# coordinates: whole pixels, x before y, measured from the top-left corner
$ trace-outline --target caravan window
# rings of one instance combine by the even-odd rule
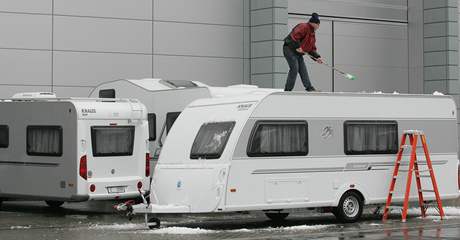
[[[200,159],[198,158],[207,159],[219,159],[224,149],[235,124],[235,122],[215,122],[213,123],[206,123],[201,126],[192,146],[190,158],[193,159]]]
[[[252,132],[247,151],[247,155],[251,157],[285,156],[304,156],[308,154],[308,125],[306,121],[257,121]]]
[[[167,112],[166,119],[166,128],[168,134],[172,126],[180,114],[182,112],[169,112],[168,114]]]
[[[92,126],[91,129],[91,136],[92,144],[93,156],[97,157],[114,156],[129,156],[133,154],[135,127],[133,126]]]
[[[394,154],[398,152],[398,127],[396,121],[346,121],[344,124],[344,131],[345,153],[350,155],[363,154]]]
[[[62,156],[63,134],[62,127],[58,126],[27,126],[27,155],[46,156]]]
[[[156,115],[153,113],[149,113],[148,115],[148,119],[149,137],[149,141],[155,141],[156,139]]]
[[[9,129],[7,125],[0,125],[0,148],[8,148],[9,144]]]
[[[103,89],[99,91],[99,98],[115,98],[115,90],[113,89]]]

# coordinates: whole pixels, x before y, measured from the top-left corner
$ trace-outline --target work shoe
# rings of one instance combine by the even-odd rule
[[[312,86],[309,87],[305,90],[309,92],[316,91],[318,91]]]

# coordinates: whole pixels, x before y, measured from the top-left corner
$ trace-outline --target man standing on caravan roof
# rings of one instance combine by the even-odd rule
[[[307,92],[308,91],[315,91],[315,88],[311,84],[303,56],[306,53],[317,62],[321,64],[323,63],[321,56],[317,53],[315,32],[320,26],[320,21],[318,13],[313,13],[308,23],[300,23],[294,27],[287,37],[284,39],[283,52],[289,66],[289,71],[284,91],[292,91],[296,81],[297,73],[299,73],[303,84]]]

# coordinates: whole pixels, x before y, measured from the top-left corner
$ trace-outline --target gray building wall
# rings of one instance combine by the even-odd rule
[[[99,0],[0,0],[0,97],[10,97],[14,92],[33,91],[54,91],[60,96],[87,96],[91,88],[101,82],[121,78],[145,78],[158,77],[168,79],[181,79],[196,80],[219,86],[234,84],[249,83],[250,56],[249,51],[249,0]]]
[[[301,21],[306,21],[314,10],[321,14],[322,20],[321,28],[317,34],[319,51],[327,62],[357,76],[355,81],[347,80],[326,67],[306,59],[314,86],[324,91],[372,91],[422,93],[437,90],[456,95],[458,83],[458,64],[453,56],[457,56],[458,15],[457,0],[209,0],[0,0],[0,97],[10,97],[14,92],[31,91],[54,91],[61,96],[86,96],[91,88],[101,82],[121,78],[155,78],[197,80],[213,85],[222,86],[233,84],[250,83],[266,87],[283,87],[288,67],[282,55],[282,40],[291,28]],[[444,20],[452,36],[440,36],[436,39],[426,36],[428,29],[438,30],[435,25]],[[446,53],[448,63],[442,66],[429,65],[438,58],[429,56]],[[303,89],[299,80],[296,86],[297,91]],[[429,47],[441,47],[441,50],[428,50]],[[449,84],[449,90],[439,87]],[[428,7],[430,3],[442,6]]]

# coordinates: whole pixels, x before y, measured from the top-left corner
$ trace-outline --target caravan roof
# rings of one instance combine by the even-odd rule
[[[71,103],[75,108],[79,119],[144,119],[147,112],[144,105],[136,99],[109,99],[111,100],[96,98],[28,98],[30,97],[23,98],[18,97],[11,99],[0,99],[0,102],[25,102],[58,103]],[[130,112],[125,110],[130,109]],[[110,103],[117,103],[116,105]],[[128,107],[122,107],[124,106],[130,106]]]
[[[351,118],[355,117],[384,118],[451,118],[456,118],[456,106],[451,96],[437,95],[390,94],[374,93],[325,93],[283,92],[254,91],[247,95],[242,95],[224,98],[204,99],[200,99],[195,101],[188,106],[192,108],[196,107],[214,105],[222,105],[238,103],[254,102],[257,106],[251,109],[252,112],[251,117],[274,117],[278,116],[289,117],[309,116],[314,117],[344,117]]]

